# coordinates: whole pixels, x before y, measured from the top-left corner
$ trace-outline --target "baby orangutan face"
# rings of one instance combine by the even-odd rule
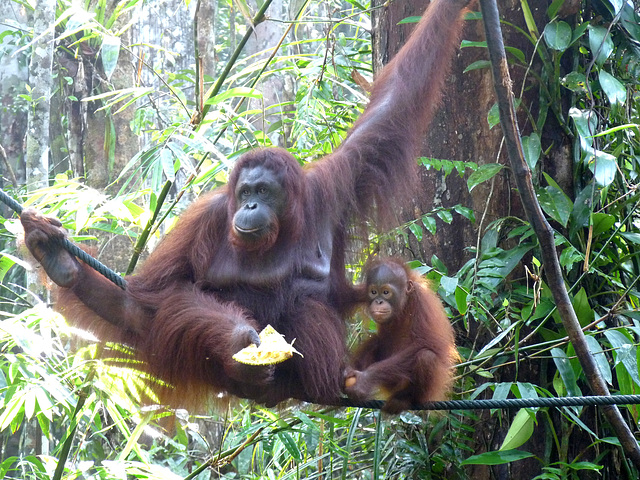
[[[366,311],[377,324],[381,325],[391,321],[398,317],[403,311],[405,307],[407,298],[413,289],[413,282],[408,278],[404,269],[393,263],[383,263],[373,267],[367,274],[366,281],[369,303]]]

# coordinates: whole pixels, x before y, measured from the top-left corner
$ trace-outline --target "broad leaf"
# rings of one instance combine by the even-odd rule
[[[606,337],[610,342],[615,354],[616,363],[622,363],[630,376],[637,385],[640,385],[640,378],[638,368],[636,353],[636,347],[630,339],[621,332],[616,330],[605,330],[604,333]]]
[[[589,349],[592,354],[601,375],[606,380],[608,384],[612,385],[612,374],[611,367],[605,354],[601,346],[596,338],[591,335],[587,335],[585,338]]]
[[[565,387],[570,396],[581,396],[582,394],[577,384],[576,376],[568,357],[564,351],[559,348],[553,348],[551,351],[552,356]]]
[[[589,26],[589,44],[592,55],[596,56],[596,62],[601,67],[613,51],[614,45],[610,34],[606,28],[601,26]]]
[[[504,451],[494,451],[472,456],[462,461],[460,465],[468,465],[472,464],[483,465],[500,465],[528,458],[533,457],[533,453],[517,450],[506,450]]]
[[[522,144],[524,152],[524,156],[527,164],[531,170],[534,170],[540,158],[542,150],[540,136],[535,132],[530,135],[522,138]]]
[[[568,23],[561,21],[554,21],[547,24],[543,33],[545,41],[552,50],[563,51],[567,49],[571,43],[572,37],[572,30]]]
[[[617,168],[616,157],[608,153],[596,150],[594,156],[593,151],[587,152],[588,154],[586,160],[590,169],[594,175],[595,178],[598,185],[605,187],[610,185],[613,181],[617,172]]]
[[[526,409],[520,409],[516,415],[509,429],[499,450],[502,451],[508,451],[516,448],[524,444],[532,435],[534,431],[534,416]]]
[[[595,134],[597,126],[597,117],[593,112],[586,110],[581,110],[573,107],[569,110],[569,114],[574,121],[576,129],[581,137],[589,140],[589,145],[591,142],[590,137]]]
[[[612,105],[621,105],[625,103],[627,98],[627,92],[625,86],[620,81],[604,70],[599,71],[599,78],[600,84],[607,97]]]
[[[504,168],[503,165],[495,163],[491,163],[482,165],[474,172],[468,177],[467,183],[469,191],[471,191],[479,184],[492,178]]]
[[[104,35],[101,50],[101,58],[105,75],[108,81],[110,79],[116,68],[121,45],[121,41],[120,37],[109,35]]]

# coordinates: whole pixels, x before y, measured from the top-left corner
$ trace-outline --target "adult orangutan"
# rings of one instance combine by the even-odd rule
[[[410,40],[375,80],[370,103],[340,146],[332,153],[304,170],[289,153],[281,149],[258,149],[243,155],[234,167],[228,185],[200,198],[186,210],[176,225],[122,291],[63,250],[55,239],[64,235],[58,223],[27,210],[22,216],[27,246],[61,290],[60,307],[71,321],[98,331],[102,339],[120,341],[132,346],[149,371],[174,387],[174,404],[204,393],[225,392],[271,405],[288,398],[330,403],[339,397],[346,357],[344,315],[353,302],[351,285],[345,274],[345,251],[350,241],[349,231],[370,221],[377,226],[388,225],[395,207],[413,193],[407,181],[417,177],[415,157],[423,134],[435,111],[452,56],[458,47],[465,0],[434,0]],[[267,324],[272,325],[303,354],[274,367],[245,366],[231,359],[233,354],[249,344],[259,342],[257,332]]]
[[[362,401],[377,399],[386,401],[383,408],[387,412],[396,413],[428,401],[444,400],[451,386],[454,366],[458,358],[453,329],[438,298],[420,276],[406,266],[402,260],[392,258],[382,259],[376,258],[365,267],[365,284],[368,300],[366,310],[377,325],[379,331],[358,347],[345,374],[345,391],[350,398]]]

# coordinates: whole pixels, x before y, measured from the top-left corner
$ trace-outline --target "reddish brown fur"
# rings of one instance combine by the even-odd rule
[[[128,278],[128,289],[121,290],[85,265],[75,263],[46,239],[57,235],[41,218],[29,212],[23,215],[27,244],[62,287],[60,307],[71,321],[96,331],[102,339],[130,344],[147,370],[170,384],[164,399],[175,404],[192,403],[213,390],[273,404],[290,397],[330,403],[339,396],[346,353],[343,317],[354,302],[352,286],[345,276],[345,253],[351,240],[349,229],[372,222],[378,226],[390,225],[395,208],[415,192],[406,182],[417,177],[415,156],[423,134],[435,110],[450,62],[458,45],[464,0],[440,0],[433,2],[411,39],[375,81],[370,103],[338,150],[304,171],[284,149],[263,149],[245,153],[232,173],[229,185],[199,199],[186,210],[171,233],[163,240],[135,276]],[[246,247],[229,226],[236,207],[234,189],[240,170],[251,165],[261,165],[279,174],[287,196],[287,211],[278,219],[277,232],[258,246]],[[248,343],[269,322],[304,354],[272,368],[243,367],[230,357]],[[412,307],[410,312],[435,312],[435,304],[425,292],[415,300],[428,304]],[[435,378],[430,398],[440,394],[445,380]],[[437,349],[445,343],[431,340],[428,344],[440,358],[446,358]],[[398,362],[391,371],[407,372]]]
[[[454,332],[439,299],[420,275],[406,266],[402,260],[387,258],[372,260],[365,269],[365,274],[379,264],[393,264],[403,269],[412,285],[408,292],[406,303],[401,312],[395,312],[393,320],[378,326],[378,331],[358,347],[353,356],[352,365],[345,373],[345,379],[355,378],[355,383],[344,389],[349,396],[357,400],[371,400],[382,390],[385,402],[384,410],[395,413],[426,402],[444,400],[451,388],[455,364],[459,358],[455,344]],[[406,283],[402,279],[398,277],[398,282]]]

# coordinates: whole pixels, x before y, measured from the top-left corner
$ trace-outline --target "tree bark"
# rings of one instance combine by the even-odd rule
[[[259,80],[256,86],[262,93],[263,97],[259,100],[251,99],[248,107],[262,112],[251,117],[251,121],[255,128],[269,137],[274,146],[284,146],[284,138],[279,134],[280,130],[270,133],[271,126],[282,119],[286,112],[282,109],[274,106],[291,99],[292,92],[286,85],[286,78],[284,74],[275,74]],[[279,42],[286,29],[287,25],[282,22],[276,22],[267,20],[255,26],[254,34],[247,43],[246,50],[247,55],[257,55],[256,59],[267,60],[272,53],[270,49],[274,48]],[[269,9],[269,17],[278,20],[284,20],[283,0],[274,0]],[[259,5],[253,0],[249,2],[253,12],[257,10]]]
[[[451,273],[457,271],[470,257],[467,248],[478,244],[478,239],[492,220],[510,215],[520,215],[522,211],[519,200],[513,192],[507,171],[493,178],[495,183],[488,182],[478,185],[470,194],[466,184],[466,176],[462,178],[454,172],[445,177],[443,172],[421,169],[421,191],[411,210],[404,212],[399,221],[406,222],[420,217],[438,207],[450,207],[459,204],[472,208],[476,218],[476,225],[454,212],[452,224],[447,224],[438,219],[436,235],[425,233],[420,241],[411,235],[408,247],[401,239],[392,252],[430,264],[433,254],[442,260]],[[486,48],[462,48],[453,62],[451,77],[445,88],[441,107],[432,122],[423,144],[422,155],[426,157],[476,163],[480,165],[488,163],[506,163],[507,159],[501,149],[502,133],[498,127],[490,128],[486,116],[495,102],[491,74],[488,69],[473,70],[463,74],[465,68],[477,60],[488,60]],[[419,16],[429,3],[429,0],[394,1],[387,7],[373,10],[373,33],[374,71],[378,71],[403,45],[413,28],[413,24],[397,25],[403,18]],[[504,0],[503,8],[511,23],[524,27],[519,0]],[[534,47],[512,28],[504,30],[508,43],[521,50],[530,56]],[[471,21],[466,24],[462,39],[474,41],[485,40],[481,22]],[[524,79],[520,69],[512,78],[518,89]],[[537,91],[532,90],[527,101],[533,105],[537,102]],[[544,9],[538,9],[536,15],[543,17]],[[377,0],[378,5],[385,3]]]
[[[7,35],[0,40],[0,94],[0,106],[3,112],[0,116],[0,147],[4,148],[4,152],[0,152],[0,188],[9,185],[16,187],[25,183],[24,140],[28,117],[27,108],[14,101],[18,93],[25,93],[24,86],[28,81],[28,69],[24,67],[22,62],[27,54],[26,51],[17,56],[13,54],[19,47],[11,43],[21,34],[17,29],[12,29],[6,22],[3,26],[3,30],[8,31],[13,30],[14,35]],[[26,15],[11,2],[0,2],[0,18],[14,21],[18,25],[22,25],[26,32],[28,28]]]
[[[49,135],[50,103],[53,87],[53,79],[52,72],[54,45],[53,41],[54,33],[52,26],[55,21],[56,0],[46,0],[39,3],[34,12],[34,36],[39,39],[33,46],[29,69],[29,78],[31,102],[29,113],[27,132],[27,149],[26,157],[28,190],[34,190],[48,185],[49,169]]]

